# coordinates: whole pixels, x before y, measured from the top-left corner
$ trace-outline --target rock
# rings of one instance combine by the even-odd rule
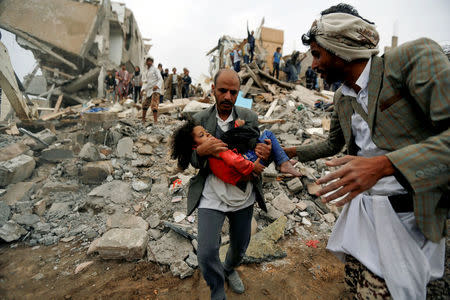
[[[267,167],[264,170],[262,174],[263,179],[265,182],[269,182],[275,180],[275,179],[278,175],[278,171],[276,170],[274,162]]]
[[[274,208],[273,206],[268,203],[266,204],[267,208],[267,212],[261,211],[261,216],[264,217],[270,221],[274,221],[283,216],[283,213]]]
[[[157,229],[149,229],[148,232],[150,236],[153,240],[157,240],[161,238],[163,234],[163,232]]]
[[[276,197],[275,198],[272,202],[272,205],[278,210],[285,214],[290,214],[296,207],[296,205],[287,197],[285,193],[282,193]]]
[[[79,190],[80,186],[77,184],[69,184],[56,181],[54,181],[48,180],[44,185],[39,191],[39,196],[41,197],[49,195],[50,193],[63,192],[74,192]]]
[[[305,201],[301,200],[297,203],[296,202],[296,206],[299,210],[303,211],[306,210],[307,206],[307,203]]]
[[[63,160],[70,159],[74,157],[73,151],[69,149],[59,148],[53,148],[49,149],[46,149],[41,152],[41,159],[44,159],[45,161],[52,162],[62,162]]]
[[[100,160],[100,153],[93,143],[87,142],[82,148],[78,155],[78,157],[86,161],[91,162]]]
[[[171,263],[170,269],[172,273],[173,276],[178,276],[182,279],[192,276],[194,273],[194,271],[186,262],[182,261],[178,261],[172,264]]]
[[[81,182],[85,184],[100,184],[113,172],[113,168],[110,161],[100,161],[96,162],[89,162],[82,168],[81,173]]]
[[[142,229],[114,228],[108,231],[101,237],[92,243],[88,250],[88,254],[94,252],[98,252],[103,259],[122,259],[131,260],[143,258],[148,241],[148,235],[146,231]]]
[[[185,260],[188,265],[192,268],[198,268],[198,261],[197,257],[195,253],[191,251],[189,254],[188,258]]]
[[[176,223],[178,223],[182,221],[186,218],[186,215],[184,213],[180,212],[174,212],[173,214],[173,218]]]
[[[305,217],[303,217],[302,220],[302,224],[308,227],[312,225],[312,223]]]
[[[51,229],[50,224],[47,223],[37,222],[34,227],[35,231],[36,232],[42,234],[47,234],[49,233]]]
[[[117,157],[124,158],[131,158],[133,153],[133,140],[129,137],[125,137],[121,139],[120,139],[117,145],[116,153]]]
[[[287,186],[290,192],[291,191],[293,193],[297,193],[303,189],[303,185],[299,178],[297,177],[287,182]]]
[[[5,195],[0,198],[0,201],[4,202],[9,205],[13,205],[17,203],[18,202],[29,201],[34,188],[35,184],[34,182],[20,182],[10,186]]]
[[[146,183],[140,180],[133,180],[132,183],[132,187],[135,191],[139,192],[149,190],[150,186]]]
[[[252,236],[250,242],[243,260],[243,263],[259,263],[285,257],[286,255],[285,251],[280,246],[275,243],[284,236],[287,219],[285,216],[281,216],[280,218],[259,232]],[[222,262],[224,261],[229,245],[225,245],[220,248],[220,257]]]
[[[196,240],[191,240],[191,243],[196,253],[198,250],[198,241]]]
[[[157,214],[153,214],[149,216],[146,220],[148,223],[151,229],[152,228],[156,228],[160,223],[160,219],[158,215]]]
[[[144,145],[138,148],[138,153],[144,155],[152,155],[153,153],[153,147],[150,145]]]
[[[114,180],[114,181],[106,183],[93,189],[88,195],[94,197],[103,198],[107,202],[112,202],[118,204],[130,203],[133,198],[131,189],[128,183],[118,180]]]
[[[287,122],[279,126],[279,130],[284,133],[286,133],[292,128],[292,124],[291,122]]]
[[[27,231],[19,225],[13,221],[7,221],[0,229],[0,238],[7,242],[11,242],[17,240],[23,235],[24,235],[28,232]]]
[[[24,215],[13,215],[12,220],[21,225],[24,225],[31,226],[35,224],[40,221],[40,217],[34,214],[28,214]]]
[[[271,193],[265,193],[264,196],[266,201],[272,201],[274,198],[273,194]]]
[[[324,215],[323,214],[323,218],[324,218],[326,222],[330,223],[334,223],[336,219],[333,213],[328,213]]]
[[[133,160],[131,161],[131,165],[134,167],[151,167],[153,164],[153,160],[149,158],[144,159],[142,158],[137,158],[139,159]]]
[[[57,138],[55,134],[50,130],[48,129],[44,129],[44,130],[40,132],[35,134],[38,138],[42,140],[49,145],[50,145],[55,142]],[[43,144],[31,138],[27,138],[25,141],[26,145],[27,145],[34,151],[41,150],[47,147]]]
[[[23,154],[11,159],[6,161],[0,162],[0,186],[6,186],[12,183],[17,183],[29,178],[33,171],[36,165],[35,160],[31,157]]]
[[[171,230],[157,241],[150,241],[148,244],[148,257],[149,261],[156,262],[162,264],[170,265],[178,261],[182,261],[187,258],[189,254],[193,249],[193,247],[188,239],[185,238]]]
[[[251,227],[251,235],[253,235],[257,233],[257,229],[258,225],[256,220],[253,216],[252,218]]]
[[[106,225],[108,230],[112,228],[121,228],[140,229],[147,230],[149,226],[147,222],[143,219],[141,217],[128,214],[115,214],[111,216],[106,220]]]
[[[306,209],[306,210],[310,215],[314,215],[316,212],[316,208],[314,204],[310,205],[308,205]]]
[[[308,193],[311,195],[316,195],[316,194],[321,188],[321,186],[316,184],[317,183],[312,182],[310,183],[308,183],[307,186]]]
[[[309,213],[305,211],[303,211],[299,213],[300,217],[305,217],[309,216]]]
[[[33,279],[37,281],[38,281],[44,278],[44,274],[40,273],[37,273],[37,274],[31,277]]]
[[[14,158],[18,156],[19,155],[26,153],[30,148],[26,145],[22,143],[14,143],[1,148],[0,155],[0,162],[9,160]]]
[[[4,225],[8,220],[10,216],[11,212],[9,205],[7,205],[4,201],[0,201],[0,227]]]
[[[75,269],[74,274],[77,274],[88,268],[88,267],[94,263],[94,261],[86,261],[88,262],[84,262],[77,265]]]
[[[70,207],[70,203],[66,202],[56,202],[52,204],[48,211],[49,214],[56,214],[65,215],[69,214],[71,210]]]

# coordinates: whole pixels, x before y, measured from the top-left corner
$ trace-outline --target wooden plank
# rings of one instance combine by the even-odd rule
[[[249,78],[249,79],[241,91],[242,93],[242,97],[245,97],[247,94],[249,90],[253,84],[254,82],[253,78]]]
[[[278,123],[283,124],[287,121],[283,119],[274,119],[268,120],[260,119],[258,120],[260,124],[274,124]]]
[[[266,114],[265,113],[264,119],[268,119],[275,109],[276,105],[277,107],[278,99],[276,99],[276,100],[272,102]]]
[[[54,112],[58,112],[60,108],[63,98],[63,94],[59,95],[59,96],[54,108]]]
[[[263,90],[268,91],[262,83],[260,79],[253,71],[248,65],[244,65],[246,68],[249,74],[260,88],[265,89]]]

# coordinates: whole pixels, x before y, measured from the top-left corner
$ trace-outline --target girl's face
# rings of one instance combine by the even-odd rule
[[[211,137],[211,134],[205,130],[202,126],[195,126],[193,130],[192,135],[194,139],[195,144],[198,146],[200,145]]]

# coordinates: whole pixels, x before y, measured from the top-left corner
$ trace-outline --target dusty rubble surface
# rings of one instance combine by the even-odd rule
[[[33,137],[0,134],[0,237],[4,242],[1,246],[0,293],[13,298],[113,298],[204,299],[209,292],[197,268],[196,214],[185,216],[187,184],[196,171],[192,167],[180,174],[168,152],[171,133],[183,122],[179,118],[209,107],[208,99],[181,99],[161,105],[160,125],[142,124],[138,118],[138,107],[113,105],[99,99],[90,102],[88,108],[103,108],[67,115],[61,114],[58,119],[29,127]],[[293,299],[322,297],[333,299],[343,296],[343,265],[325,250],[326,240],[339,213],[336,207],[322,204],[313,194],[318,187],[312,182],[328,171],[324,160],[295,165],[305,175],[299,179],[280,174],[272,164],[263,173],[263,186],[268,209],[267,214],[255,206],[252,239],[241,268],[248,290],[243,296],[232,295],[233,299]],[[271,129],[284,146],[294,146],[324,139],[329,129],[329,109],[314,108],[315,99],[330,103],[331,96],[310,91],[300,86],[280,84],[275,80],[266,78],[254,65],[241,74],[246,83],[255,76],[256,80],[243,86],[254,99],[253,109],[261,118],[261,129]],[[223,254],[229,241],[226,222],[222,236]],[[446,294],[448,283],[444,282],[434,290],[436,295]],[[258,81],[267,91],[252,85]],[[318,248],[313,247],[315,239],[319,241]]]

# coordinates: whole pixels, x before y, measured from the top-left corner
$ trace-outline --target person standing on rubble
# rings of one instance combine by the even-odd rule
[[[305,74],[306,78],[306,87],[309,89],[313,89],[315,85],[317,76],[316,72],[313,70],[311,66],[308,66],[308,68]]]
[[[118,80],[118,84],[117,87],[120,105],[121,104],[123,103],[123,98],[127,96],[128,94],[128,89],[130,81],[130,75],[126,68],[125,64],[121,64],[121,68],[116,74],[116,79]]]
[[[233,127],[236,120],[240,119],[259,133],[257,114],[247,109],[234,106],[240,87],[239,75],[234,71],[229,69],[222,69],[215,75],[212,89],[217,103],[210,108],[194,115],[194,119],[209,132],[214,133],[211,137],[192,151],[191,165],[200,170],[190,182],[188,194],[187,214],[190,215],[198,207],[198,258],[199,266],[204,278],[211,290],[211,299],[218,300],[226,299],[223,281],[227,280],[231,289],[237,293],[243,293],[245,289],[242,281],[234,268],[241,262],[250,241],[251,224],[253,212],[253,205],[256,200],[261,208],[266,211],[262,189],[260,174],[251,177],[250,181],[246,182],[244,191],[237,187],[214,178],[207,163],[208,157],[227,150],[226,145],[219,139],[223,134]],[[219,257],[220,238],[222,227],[225,217],[228,217],[230,228],[230,245],[223,265]],[[257,143],[255,151],[262,160],[268,159],[271,151],[271,144]]]
[[[430,39],[422,38],[404,44],[390,50],[381,57],[377,56],[379,36],[373,23],[361,17],[351,5],[339,4],[321,12],[321,18],[314,21],[310,30],[301,38],[304,44],[310,46],[313,61],[312,65],[329,84],[340,80],[344,83],[336,92],[334,98],[335,103],[328,140],[285,150],[290,157],[298,156],[301,161],[309,161],[338,154],[346,144],[348,155],[328,161],[327,166],[339,168],[318,180],[316,184],[328,184],[316,193],[324,203],[333,203],[343,207],[326,247],[345,261],[345,280],[349,292],[359,299],[426,299],[427,282],[444,276],[446,221],[449,212],[450,152],[450,63],[439,45]]]
[[[240,66],[241,59],[242,53],[241,49],[235,48],[232,53],[233,53],[233,68],[236,72],[240,72],[241,67]]]
[[[248,33],[247,41],[250,47],[250,63],[253,62],[255,48],[255,44],[254,31],[249,32],[248,27],[247,28],[247,35]]]
[[[249,57],[250,51],[250,46],[247,40],[248,39],[244,39],[243,54],[243,56],[244,64],[248,64],[250,61],[250,55]]]
[[[272,76],[276,77],[275,76],[275,72],[277,80],[279,78],[280,64],[282,55],[281,51],[281,47],[277,47],[276,50],[273,55],[273,71]]]
[[[115,93],[116,87],[116,80],[113,74],[112,70],[107,70],[107,74],[105,77],[105,81],[104,79],[105,85],[106,95],[106,99],[111,102],[115,102],[116,97]]]
[[[142,74],[141,74],[139,66],[136,66],[135,68],[135,72],[132,79],[133,93],[133,98],[135,103],[137,103],[140,99],[140,95],[142,84]]]
[[[168,92],[168,98],[171,100],[178,98],[179,95],[181,95],[181,85],[182,79],[181,81],[181,76],[176,73],[177,69],[174,67],[172,70],[173,73],[169,75],[169,76],[166,82],[166,89]]]
[[[153,64],[154,60],[150,56],[146,60],[146,65],[142,77],[143,84],[142,89],[145,94],[145,98],[143,98],[142,111],[143,109],[142,120],[144,124],[146,121],[146,117],[147,111],[150,106],[153,114],[154,124],[157,124],[157,119],[161,90],[163,83],[163,81],[159,70],[154,67]]]
[[[189,98],[190,94],[190,86],[192,82],[192,80],[190,76],[189,75],[189,70],[186,68],[184,68],[183,71],[184,74],[182,78],[182,84],[183,82],[182,89],[182,97],[185,98]]]

